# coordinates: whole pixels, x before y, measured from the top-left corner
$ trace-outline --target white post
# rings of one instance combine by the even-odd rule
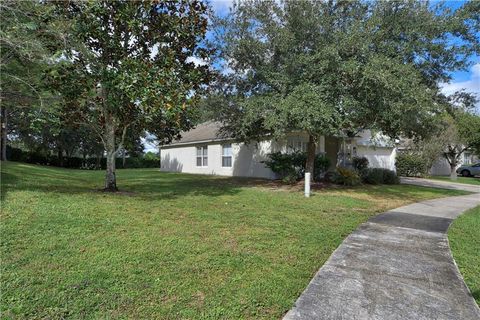
[[[305,197],[310,197],[310,188],[311,174],[308,172],[306,172],[305,175]]]

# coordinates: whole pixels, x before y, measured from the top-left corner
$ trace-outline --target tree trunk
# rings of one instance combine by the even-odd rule
[[[58,147],[57,150],[57,155],[59,163],[59,166],[62,167],[64,166],[64,164],[63,151],[61,147]]]
[[[314,165],[315,159],[316,143],[314,137],[310,134],[309,139],[309,140],[307,144],[307,158],[305,168],[305,172],[310,172],[312,177],[314,177]]]
[[[126,150],[123,150],[122,157],[122,168],[125,168],[126,162]]]
[[[450,164],[450,171],[451,169],[450,175],[450,179],[453,180],[457,180],[457,176],[456,169],[457,166],[456,163],[454,164]]]
[[[96,170],[100,170],[101,168],[101,163],[103,156],[103,149],[100,153],[99,151],[96,157],[96,163],[95,168]]]
[[[0,160],[5,161],[7,160],[6,152],[7,142],[7,111],[5,107],[0,107],[1,111],[0,110],[1,118],[1,142],[0,140],[1,147],[0,156]]]
[[[112,116],[108,115],[105,120],[105,147],[107,155],[106,162],[107,167],[106,169],[105,186],[104,190],[112,192],[118,191],[116,184],[116,176],[115,159],[116,161],[115,127]]]

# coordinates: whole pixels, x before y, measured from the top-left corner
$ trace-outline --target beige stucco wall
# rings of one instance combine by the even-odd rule
[[[282,140],[273,142],[268,140],[257,143],[248,144],[240,143],[232,143],[232,167],[222,167],[222,145],[227,142],[194,143],[186,145],[166,146],[161,149],[161,170],[169,172],[177,172],[231,176],[254,177],[273,179],[278,178],[275,174],[261,162],[267,159],[269,153],[278,151],[285,152],[288,138],[298,141],[308,142],[308,135],[299,133],[292,133]],[[196,147],[208,145],[208,167],[196,167]],[[322,136],[317,148],[317,152],[325,152],[325,140]]]
[[[199,144],[192,144],[181,146],[168,146],[161,149],[161,171],[219,175],[230,176],[257,177],[275,179],[275,174],[260,161],[266,160],[266,155],[271,152],[271,141],[263,141],[256,144],[232,143],[232,167],[222,167],[222,147],[223,143],[218,142]],[[208,167],[196,167],[196,147],[208,145]]]

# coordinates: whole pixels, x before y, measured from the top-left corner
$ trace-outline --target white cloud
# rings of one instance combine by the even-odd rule
[[[147,134],[147,138],[141,137],[141,141],[144,146],[144,152],[149,152],[158,153],[158,147],[154,141],[151,140],[154,138],[151,134]]]
[[[470,72],[471,72],[470,79],[463,81],[454,82],[441,84],[442,90],[444,94],[448,95],[460,90],[465,89],[465,91],[480,94],[480,62],[471,67]]]
[[[193,63],[197,66],[202,66],[207,64],[207,62],[206,61],[202,59],[197,57],[191,56],[186,59],[187,64],[188,63],[192,62]]]

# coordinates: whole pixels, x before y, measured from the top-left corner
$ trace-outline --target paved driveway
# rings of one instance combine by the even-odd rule
[[[426,179],[419,178],[405,177],[401,177],[400,180],[402,184],[408,184],[420,186],[438,188],[458,190],[462,190],[464,191],[480,193],[480,186],[476,185],[472,185],[452,182]]]
[[[395,209],[374,217],[346,238],[315,276],[284,319],[370,319],[411,319],[480,320],[480,311],[465,284],[454,262],[450,252],[446,232],[452,220],[467,209],[480,205],[480,194],[452,197],[422,202]]]

